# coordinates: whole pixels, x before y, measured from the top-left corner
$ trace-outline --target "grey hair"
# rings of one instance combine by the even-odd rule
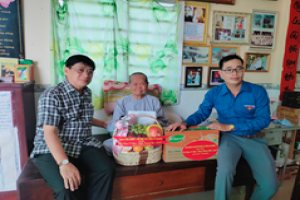
[[[131,79],[133,77],[131,76],[140,75],[144,76],[144,79],[147,84],[149,83],[148,80],[148,78],[144,73],[140,72],[136,72],[134,73],[129,76],[129,83],[131,83]]]

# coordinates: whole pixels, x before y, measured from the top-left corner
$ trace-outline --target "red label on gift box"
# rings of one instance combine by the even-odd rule
[[[187,144],[182,150],[182,154],[187,158],[193,160],[203,160],[211,157],[216,154],[218,150],[218,146],[214,143],[210,141],[197,141]]]
[[[167,143],[167,142],[162,139],[164,139],[168,137],[169,136],[150,137],[148,137],[130,138],[117,136],[113,136],[114,138],[118,140],[117,145],[122,146],[155,146]]]

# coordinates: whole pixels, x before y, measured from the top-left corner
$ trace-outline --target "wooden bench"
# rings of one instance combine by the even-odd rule
[[[215,160],[208,160],[204,161],[179,162],[175,163],[165,163],[161,161],[157,163],[148,165],[132,166],[127,166],[115,165],[116,173],[113,188],[113,199],[125,199],[136,200],[141,199],[145,200],[150,199],[162,198],[204,191],[213,190],[215,181],[217,161]],[[52,200],[53,190],[47,186],[37,169],[34,165],[31,160],[28,160],[25,165],[23,170],[17,182],[19,200]],[[246,195],[245,199],[249,199],[253,191],[255,182],[252,176],[251,169],[245,160],[241,159],[238,164],[237,168],[237,172],[234,178],[234,187],[239,186],[246,185]],[[107,135],[97,135],[96,137],[102,141],[110,137]]]

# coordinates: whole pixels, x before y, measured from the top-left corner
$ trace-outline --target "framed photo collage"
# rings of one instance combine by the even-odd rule
[[[241,56],[244,60],[244,65],[243,67],[245,72],[269,72],[270,68],[270,63],[271,53],[275,48],[276,27],[278,18],[278,12],[252,9],[252,13],[234,12],[212,10],[212,19],[209,19],[210,13],[210,4],[202,2],[193,2],[185,1],[184,26],[185,26],[182,57],[182,65],[186,66],[184,72],[184,87],[204,87],[201,83],[203,79],[203,71],[207,72],[207,88],[213,87],[222,84],[224,81],[220,75],[218,65],[222,57],[236,54]],[[207,0],[206,2],[234,5],[235,0]],[[242,55],[240,55],[240,45],[247,45],[249,51]],[[208,23],[212,23],[211,37],[209,37],[209,45],[207,44],[208,38]],[[208,67],[208,70],[204,70],[204,67]]]

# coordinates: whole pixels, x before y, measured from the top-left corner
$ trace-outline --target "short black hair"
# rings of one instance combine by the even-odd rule
[[[129,76],[129,83],[131,83],[131,77],[135,75],[140,75],[144,76],[144,79],[147,84],[149,84],[147,76],[143,73],[141,72],[136,72],[132,74]]]
[[[95,64],[93,60],[88,57],[84,55],[74,55],[70,57],[69,57],[65,63],[65,66],[70,69],[71,69],[71,67],[77,63],[81,62],[90,67],[92,67],[93,71],[95,70]]]
[[[243,59],[239,56],[235,54],[234,55],[230,55],[223,57],[222,58],[219,62],[219,67],[222,71],[224,63],[231,60],[236,59],[240,60],[243,66],[244,63]]]

